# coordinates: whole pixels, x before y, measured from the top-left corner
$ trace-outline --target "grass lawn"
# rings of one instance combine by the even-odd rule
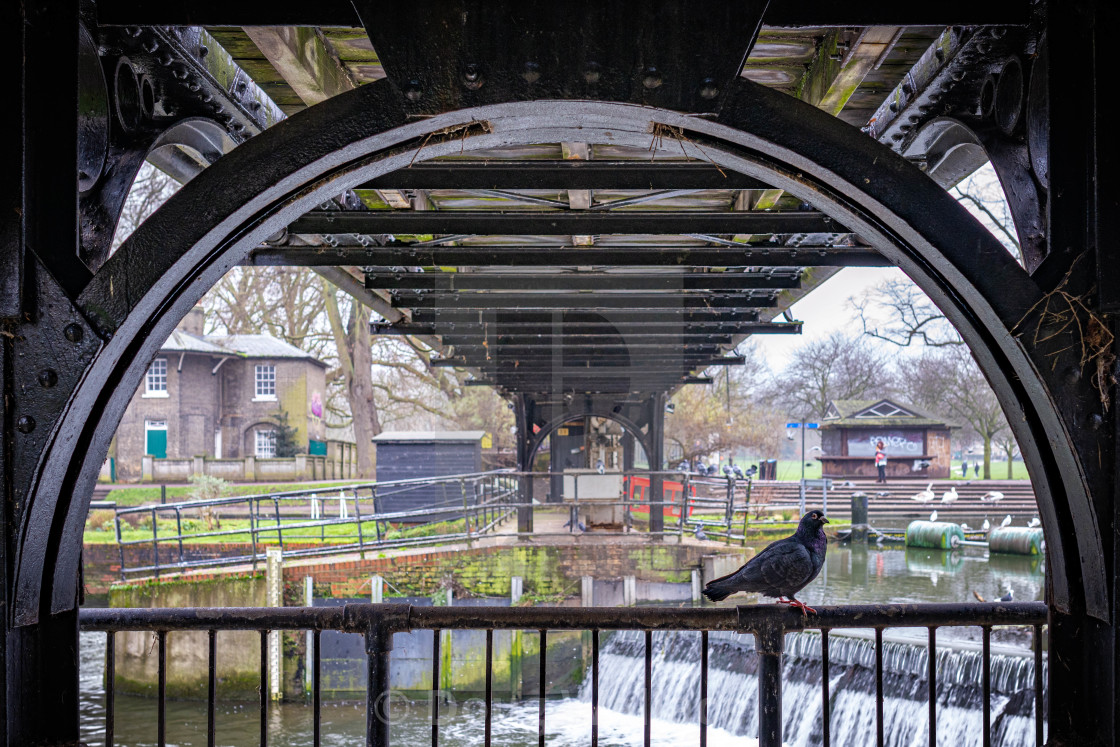
[[[962,477],[960,468],[961,460],[952,461],[951,479],[958,480],[976,480],[975,471],[973,464],[980,459],[969,459],[968,477]],[[992,461],[991,466],[991,479],[1002,480],[1007,480],[1007,461]],[[1024,462],[1015,460],[1012,464],[1012,479],[1019,480],[1029,480],[1029,476]],[[983,467],[981,463],[981,475],[983,475]]]
[[[801,477],[800,462],[796,460],[778,460],[777,465],[777,479],[783,481],[798,481]],[[820,479],[822,475],[821,463],[813,458],[806,462],[805,473],[806,479]],[[969,459],[970,465],[967,478],[962,478],[960,468],[961,460],[952,461],[951,479],[960,480],[976,480],[972,464],[973,460]],[[999,462],[993,461],[991,465],[991,479],[1007,480],[1007,463],[1003,461]],[[1011,479],[1022,480],[1030,479],[1025,464],[1021,461],[1012,462],[1013,474]],[[747,465],[758,463],[754,460],[743,463]],[[983,474],[983,466],[980,473]]]
[[[183,541],[198,544],[230,542],[251,542],[249,519],[224,519],[214,531],[231,532],[215,536],[197,536],[208,531],[198,518],[183,518]],[[340,524],[282,530],[284,542],[340,544],[356,542],[358,538],[357,524]],[[433,536],[462,532],[464,528],[462,519],[404,528],[391,526],[388,530],[382,525],[383,538],[390,540]],[[112,520],[102,522],[92,515],[85,528],[83,542],[93,544],[107,544],[116,542]],[[150,516],[145,516],[135,527],[122,522],[122,540],[126,542],[153,539]],[[159,537],[173,543],[177,535],[176,521],[172,519],[158,519],[156,528]],[[277,531],[262,531],[257,534],[257,544],[278,544]],[[362,522],[361,532],[367,540],[378,535],[374,522]],[[305,523],[298,520],[282,521],[280,525]],[[270,526],[264,523],[262,530]]]
[[[229,485],[225,496],[242,496],[302,490],[326,489],[342,487],[355,484],[351,482],[330,482],[316,483],[312,482],[275,484],[257,483]],[[159,502],[161,494],[159,485],[115,487],[107,495],[105,500],[116,502],[120,507],[137,506]],[[194,486],[187,485],[167,487],[167,495],[169,499],[182,500],[189,500]]]

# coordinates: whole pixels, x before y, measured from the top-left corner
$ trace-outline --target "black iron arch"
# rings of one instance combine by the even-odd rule
[[[117,423],[152,357],[174,327],[204,293],[255,246],[322,201],[377,176],[435,156],[517,144],[575,140],[646,147],[659,137],[693,157],[756,177],[805,199],[869,242],[908,273],[953,322],[972,349],[1007,412],[1034,479],[1050,554],[1052,602],[1062,611],[1074,607],[1107,620],[1107,582],[1100,535],[1080,464],[1056,404],[1012,330],[1042,294],[1001,245],[945,192],[906,161],[853,128],[796,99],[739,79],[717,120],[633,105],[579,101],[537,101],[493,104],[416,120],[406,118],[403,96],[386,80],[371,84],[316,105],[250,140],[195,178],[141,226],[95,276],[77,302],[102,342],[47,436],[30,483],[17,552],[13,618],[17,624],[34,623],[42,613],[71,609],[76,597],[82,530],[92,488]]]
[[[558,428],[576,418],[591,417],[600,417],[619,423],[622,427],[638,440],[646,454],[650,454],[649,434],[643,430],[636,422],[618,413],[596,408],[590,408],[582,410],[568,412],[551,420],[534,433],[527,452],[526,468],[530,467],[535,456],[543,444],[545,439]]]

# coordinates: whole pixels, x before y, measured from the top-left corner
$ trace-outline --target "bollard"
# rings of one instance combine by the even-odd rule
[[[866,493],[860,492],[852,493],[851,500],[851,507],[852,525],[850,541],[854,542],[866,543],[868,536],[868,497]]]
[[[702,587],[700,570],[694,568],[691,572],[691,598],[693,603],[699,603],[702,601],[701,596],[701,591]]]

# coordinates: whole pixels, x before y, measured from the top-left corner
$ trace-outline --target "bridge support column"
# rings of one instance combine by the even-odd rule
[[[663,476],[658,473],[664,469],[664,435],[666,394],[662,393],[651,395],[649,407],[647,446],[648,465],[651,471],[650,480],[650,533],[664,531],[664,516],[663,512],[664,502]]]
[[[519,533],[531,533],[533,529],[533,513],[531,504],[533,500],[533,480],[530,474],[533,468],[533,440],[531,411],[533,404],[526,395],[519,395],[515,403],[515,416],[517,432],[517,469],[523,474],[519,477],[518,494],[518,503],[523,504],[517,511]]]

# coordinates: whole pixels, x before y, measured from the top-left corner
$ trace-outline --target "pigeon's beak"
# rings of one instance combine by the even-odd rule
[[[824,516],[823,515],[820,519],[820,523],[825,524],[830,523],[828,518]]]

